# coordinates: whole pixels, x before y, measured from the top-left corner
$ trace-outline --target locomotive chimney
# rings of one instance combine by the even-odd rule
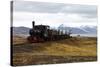
[[[35,21],[32,21],[32,27],[33,29],[35,25]]]

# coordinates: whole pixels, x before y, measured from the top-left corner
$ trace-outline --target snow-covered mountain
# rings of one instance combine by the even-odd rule
[[[97,26],[84,26],[76,27],[72,27],[64,26],[62,23],[58,28],[58,29],[65,30],[71,30],[72,32],[72,34],[97,34]]]

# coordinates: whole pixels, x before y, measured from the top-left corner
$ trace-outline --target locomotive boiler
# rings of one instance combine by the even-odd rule
[[[50,26],[46,25],[35,25],[35,21],[33,21],[32,24],[33,28],[32,26],[32,29],[29,30],[30,37],[29,35],[28,38],[27,38],[29,42],[33,43],[42,42],[49,41],[60,40],[68,38],[70,38],[70,33],[63,33],[62,31],[58,30],[50,29]]]

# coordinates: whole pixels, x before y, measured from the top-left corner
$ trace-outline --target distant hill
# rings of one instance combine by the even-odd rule
[[[26,27],[13,27],[13,34],[16,35],[29,35],[29,32],[30,28]]]

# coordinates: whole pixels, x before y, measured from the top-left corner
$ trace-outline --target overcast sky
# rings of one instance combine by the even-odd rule
[[[32,27],[32,21],[35,21],[37,26],[39,24],[49,25],[53,27],[57,27],[62,24],[66,25],[64,26],[69,26],[74,27],[84,25],[96,26],[97,24],[97,6],[93,5],[81,5],[69,4],[57,3],[53,3],[39,2],[23,1],[15,1],[13,4],[13,26],[19,26]]]

